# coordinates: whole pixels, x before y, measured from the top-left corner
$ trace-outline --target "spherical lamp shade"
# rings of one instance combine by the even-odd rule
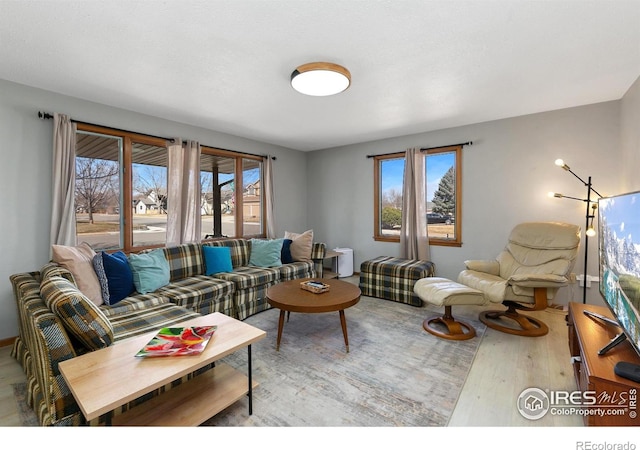
[[[315,96],[327,96],[336,94],[344,91],[350,86],[351,76],[349,71],[345,68],[337,64],[321,62],[310,63],[299,66],[291,75],[291,85],[297,91],[306,95]]]

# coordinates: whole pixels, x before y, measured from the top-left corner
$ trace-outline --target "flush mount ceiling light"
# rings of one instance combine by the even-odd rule
[[[325,62],[314,62],[302,65],[296,68],[291,75],[291,85],[297,91],[306,95],[315,96],[327,96],[336,94],[342,92],[348,88],[350,84],[351,78],[350,72],[345,68],[337,64]]]

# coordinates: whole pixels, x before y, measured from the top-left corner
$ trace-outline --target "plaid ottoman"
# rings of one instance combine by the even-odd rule
[[[435,264],[429,261],[409,259],[385,256],[378,257],[361,263],[359,286],[363,295],[405,303],[415,306],[422,306],[424,301],[414,293],[414,285],[418,279],[435,276]]]

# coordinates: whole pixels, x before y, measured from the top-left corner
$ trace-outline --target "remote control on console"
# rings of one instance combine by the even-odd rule
[[[618,327],[620,326],[616,320],[609,318],[597,313],[588,310],[584,310],[583,312],[586,316],[593,317]]]
[[[631,380],[640,383],[640,364],[636,364],[628,362],[623,361],[619,361],[614,367],[614,371],[617,375]]]

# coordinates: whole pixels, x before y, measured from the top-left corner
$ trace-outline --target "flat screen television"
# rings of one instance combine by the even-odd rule
[[[602,354],[624,340],[628,340],[640,356],[640,191],[598,199],[598,225],[600,292],[605,302],[616,319],[616,324],[622,332],[598,353]]]

